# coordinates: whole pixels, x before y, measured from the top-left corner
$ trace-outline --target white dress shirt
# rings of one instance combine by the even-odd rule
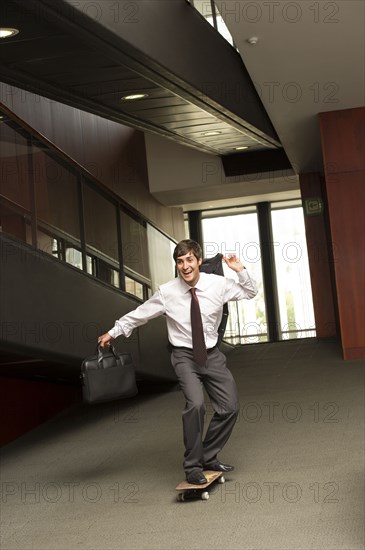
[[[191,298],[190,287],[182,278],[178,277],[167,283],[163,284],[153,296],[133,311],[125,315],[115,322],[115,326],[107,332],[113,339],[121,335],[129,337],[134,329],[147,323],[149,320],[165,314],[166,316],[169,342],[174,346],[192,348],[192,341],[190,311]],[[218,329],[222,316],[223,304],[229,301],[237,301],[244,298],[251,299],[257,294],[256,284],[244,268],[238,275],[238,281],[218,275],[201,272],[198,281],[195,286],[201,312],[206,346],[208,350],[216,345],[218,337]]]

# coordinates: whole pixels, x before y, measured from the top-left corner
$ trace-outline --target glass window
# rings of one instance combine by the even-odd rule
[[[65,261],[68,263],[81,270],[83,269],[82,256],[82,251],[78,249],[71,246],[66,245],[65,250]]]
[[[120,283],[119,271],[111,266],[109,263],[105,262],[99,258],[95,258],[95,269],[96,273],[95,274],[97,278],[101,280],[118,288]]]
[[[262,278],[261,257],[257,216],[255,210],[244,214],[240,214],[203,218],[202,222],[204,243],[203,248],[203,255],[208,258],[220,253],[224,255],[235,254],[240,258],[250,274],[256,281],[258,288],[258,295],[252,300],[242,300],[238,302],[229,302],[229,315],[224,339],[234,344],[239,343],[254,343],[267,341],[267,332],[266,313]],[[237,275],[223,263],[224,275],[237,281]]]
[[[125,278],[125,288],[126,292],[133,295],[142,300],[143,300],[144,296],[143,295],[143,285],[137,281],[127,276]]]
[[[31,151],[26,138],[13,128],[18,126],[6,118],[0,119],[0,167],[1,171],[0,182],[0,194],[16,204],[21,206],[29,212],[31,208],[30,189],[30,175],[31,175],[29,155]]]
[[[185,235],[185,239],[189,239],[190,238],[190,234],[189,223],[188,214],[186,213],[184,213],[184,225]]]
[[[155,292],[159,286],[175,277],[175,263],[173,259],[173,252],[176,245],[169,239],[149,224],[147,224],[147,231],[149,254],[152,291]]]
[[[118,246],[117,214],[115,205],[85,183],[84,188],[84,201],[85,233],[86,243],[90,253],[97,252],[103,254],[103,259],[115,264],[119,261]]]
[[[315,336],[315,324],[307,249],[303,211],[302,207],[296,208],[278,209],[272,210],[271,214],[273,233],[273,242],[275,254],[275,262],[282,339],[310,337]]]
[[[111,284],[116,287],[119,288],[120,284],[120,278],[119,271],[115,270],[117,269],[112,269],[111,272]]]
[[[89,255],[86,255],[86,271],[88,274],[95,275],[96,270],[95,267],[95,262],[93,257]]]
[[[193,0],[193,6],[221,35],[226,40],[234,47],[233,39],[227,27],[223,18],[220,14],[218,8],[216,4],[210,0]],[[222,4],[222,8],[224,9],[224,4]]]
[[[194,0],[193,3],[194,8],[214,27],[214,21],[212,9],[212,5],[210,0]]]
[[[217,10],[216,17],[217,29],[218,31],[225,40],[234,47],[234,44],[233,39],[222,17],[218,12],[217,7],[216,8],[216,12]]]
[[[149,280],[150,276],[148,252],[147,233],[147,228],[140,222],[133,218],[125,212],[121,211],[121,227],[122,241],[123,263],[130,271],[138,274]]]
[[[63,259],[62,248],[61,242],[54,237],[54,236],[47,233],[38,228],[37,231],[37,247],[38,249],[59,259]]]

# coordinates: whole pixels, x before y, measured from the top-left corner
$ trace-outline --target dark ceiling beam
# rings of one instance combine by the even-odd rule
[[[260,142],[280,147],[280,142],[238,52],[233,48],[184,0],[161,2],[156,10],[156,2],[149,0],[119,1],[111,5],[107,3],[92,3],[97,11],[85,10],[85,3],[72,0],[27,0],[27,10],[57,24],[97,50],[107,55],[155,83],[168,89],[236,128],[249,132]],[[20,6],[24,7],[24,0],[15,0]]]
[[[37,95],[43,95],[52,100],[57,101],[62,101],[66,104],[81,110],[86,110],[91,113],[107,118],[109,120],[119,123],[121,122],[121,115],[113,109],[94,101],[86,96],[73,93],[69,90],[65,89],[60,92],[60,88],[49,83],[45,86],[36,78],[29,74],[17,71],[13,69],[10,71],[3,67],[1,71],[1,79],[5,82],[16,87],[21,87]],[[197,144],[188,138],[183,136],[178,137],[173,133],[161,127],[127,114],[123,113],[123,123],[127,125],[142,131],[148,131],[157,135],[169,138],[188,146],[196,148]],[[212,154],[216,153],[214,149],[202,144],[198,148]]]
[[[221,158],[225,174],[226,177],[241,176],[251,174],[261,173],[290,170],[293,170],[292,166],[284,150],[282,149],[272,149],[263,151],[238,153],[229,155],[222,156]]]

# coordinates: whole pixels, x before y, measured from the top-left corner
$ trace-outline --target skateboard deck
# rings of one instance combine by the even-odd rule
[[[180,492],[177,496],[177,500],[180,502],[187,500],[195,499],[208,500],[209,496],[209,492],[206,490],[212,483],[216,481],[219,483],[225,483],[225,479],[222,471],[217,471],[207,470],[203,472],[207,479],[207,483],[197,485],[189,483],[185,480],[180,483],[176,486],[176,490]]]

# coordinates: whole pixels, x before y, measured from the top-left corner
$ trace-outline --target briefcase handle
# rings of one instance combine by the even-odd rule
[[[98,342],[97,346],[98,364],[99,365],[101,369],[104,356],[100,345]],[[114,356],[114,357],[118,364],[119,362],[120,364],[120,359],[117,353],[117,352],[112,344],[110,344],[109,347],[109,351],[111,351]]]

